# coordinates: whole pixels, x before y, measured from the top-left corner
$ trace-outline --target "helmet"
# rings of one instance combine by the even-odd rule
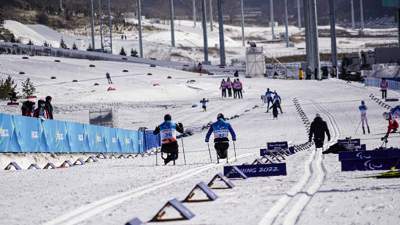
[[[221,120],[219,119],[225,120],[225,118],[223,114],[221,113],[220,112],[217,116],[217,120]]]
[[[318,113],[316,113],[316,117],[320,117],[321,118],[320,114]]]
[[[166,114],[164,117],[164,121],[171,121],[172,119],[171,115],[170,114]]]
[[[387,120],[388,120],[392,117],[391,116],[389,112],[384,112],[383,114],[383,118]]]

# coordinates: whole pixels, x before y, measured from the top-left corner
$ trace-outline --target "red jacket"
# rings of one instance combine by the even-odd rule
[[[392,132],[397,130],[399,126],[398,122],[394,119],[389,119],[389,123],[387,133],[388,134]]]

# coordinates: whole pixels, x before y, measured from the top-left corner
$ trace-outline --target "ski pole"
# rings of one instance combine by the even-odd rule
[[[183,137],[181,137],[182,149],[183,149],[184,163],[186,166],[186,159],[184,146]]]
[[[235,141],[233,141],[234,153],[235,157],[235,161],[237,161],[236,149],[235,145]]]
[[[158,150],[156,147],[156,155],[155,153],[156,161],[156,166],[158,166]]]
[[[359,128],[361,124],[361,120],[358,125],[354,134],[356,135]]]
[[[210,159],[211,164],[212,163],[212,159],[210,147],[208,141],[207,143],[208,148]]]

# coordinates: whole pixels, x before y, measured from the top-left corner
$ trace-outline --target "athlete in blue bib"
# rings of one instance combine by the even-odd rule
[[[230,124],[226,122],[223,114],[219,113],[217,117],[217,122],[213,123],[210,127],[207,133],[205,138],[205,142],[209,142],[210,137],[213,132],[214,136],[214,146],[220,159],[223,159],[227,157],[227,151],[229,147],[229,141],[228,137],[229,133],[231,134],[233,142],[234,141],[236,141],[236,135],[233,129]]]
[[[180,123],[176,123],[172,121],[171,115],[167,114],[164,117],[164,122],[155,128],[153,134],[158,135],[156,134],[160,134],[161,144],[161,152],[167,154],[167,158],[163,158],[164,160],[164,164],[167,165],[170,161],[174,161],[174,165],[175,164],[175,160],[178,159],[178,148],[179,148],[176,137],[176,132],[177,130],[180,134],[184,132],[183,125]]]

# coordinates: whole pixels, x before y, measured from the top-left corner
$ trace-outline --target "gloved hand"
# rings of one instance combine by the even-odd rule
[[[182,123],[178,123],[178,127],[179,126],[183,128],[183,124]]]
[[[208,143],[210,141],[206,139],[205,142]]]
[[[236,141],[236,139],[231,139],[234,141]]]

